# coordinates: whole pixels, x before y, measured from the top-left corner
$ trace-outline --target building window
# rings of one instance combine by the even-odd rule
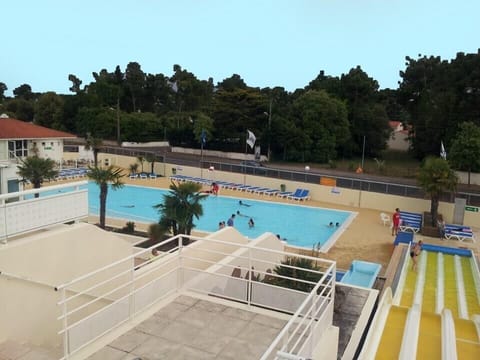
[[[26,140],[16,140],[14,141],[12,140],[8,142],[9,158],[20,158],[27,157],[28,155],[28,141]]]

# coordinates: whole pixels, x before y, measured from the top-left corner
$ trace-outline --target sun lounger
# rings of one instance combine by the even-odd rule
[[[279,191],[279,190],[267,188],[264,188],[266,189],[258,192],[258,193],[262,195],[267,195],[271,196],[276,195]]]
[[[265,189],[264,187],[252,186],[250,187],[245,189],[246,192],[255,193],[260,190]]]
[[[309,190],[307,189],[302,189],[302,191],[297,195],[292,195],[287,197],[288,199],[292,199],[298,201],[302,201],[307,200],[310,198],[309,195]]]
[[[141,179],[147,179],[147,174],[145,173],[141,173],[140,176]]]
[[[133,180],[138,178],[138,174],[133,174],[133,173],[129,175],[129,178]]]
[[[421,214],[402,211],[400,211],[400,222],[399,229],[404,232],[407,231],[411,231],[415,233],[419,232],[422,226],[423,218]]]
[[[150,173],[149,176],[150,179],[156,179],[157,178],[157,174],[155,173]]]
[[[251,188],[251,186],[249,185],[241,185],[236,187],[232,190],[244,191],[249,188]]]
[[[448,239],[455,239],[460,241],[469,240],[475,242],[475,240],[473,232],[471,228],[467,226],[461,225],[450,224],[446,224],[445,227],[445,238]]]
[[[276,196],[277,195],[279,197],[283,198],[287,198],[289,196],[295,194],[292,192],[284,191],[286,192],[277,192]]]
[[[171,180],[179,181],[183,181],[184,175],[173,175],[171,176],[170,177]]]
[[[291,197],[296,197],[301,195],[303,191],[303,189],[297,188],[294,193],[290,192],[285,192],[284,195],[279,195],[280,197],[287,198],[287,199]]]

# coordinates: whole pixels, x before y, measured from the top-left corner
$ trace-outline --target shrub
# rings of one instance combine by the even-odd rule
[[[124,232],[129,234],[133,234],[135,230],[135,223],[130,221],[126,223],[126,224],[122,229]]]

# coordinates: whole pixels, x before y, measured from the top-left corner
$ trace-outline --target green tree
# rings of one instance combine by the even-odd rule
[[[100,206],[100,226],[103,230],[105,227],[106,204],[109,186],[114,190],[120,189],[124,185],[121,180],[123,176],[122,171],[124,170],[114,167],[112,165],[106,168],[90,167],[87,173],[88,178],[92,180],[99,186],[100,190],[99,198]]]
[[[11,117],[19,120],[26,121],[33,121],[35,112],[34,107],[34,100],[26,100],[22,98],[13,98],[5,100],[4,105],[5,109]]]
[[[203,208],[201,202],[208,195],[200,193],[201,185],[196,183],[188,182],[178,184],[171,182],[169,193],[163,196],[163,202],[153,206],[160,214],[159,224],[163,228],[164,232],[171,231],[174,235],[183,234],[190,235],[194,225],[193,220],[200,218],[203,214]]]
[[[296,127],[301,129],[306,138],[301,141],[302,147],[300,150],[303,152],[302,161],[315,161],[325,163],[337,157],[337,149],[345,144],[350,138],[349,124],[347,117],[347,110],[343,102],[328,95],[324,90],[319,91],[308,91],[302,95],[295,101],[293,106],[294,112],[297,118]]]
[[[143,90],[145,85],[145,75],[141,68],[140,64],[136,62],[131,62],[126,66],[125,77],[125,84],[128,90],[131,99],[133,112],[137,112],[137,101],[142,95]]]
[[[449,163],[444,159],[436,157],[427,157],[421,167],[417,179],[418,185],[431,197],[431,207],[430,211],[431,217],[430,221],[431,225],[435,227],[437,223],[439,200],[442,194],[448,191],[455,191],[458,179],[454,171],[450,167]]]
[[[471,171],[480,172],[480,127],[471,122],[465,122],[460,125],[460,130],[454,139],[448,154],[449,156],[449,160],[454,168],[468,172],[468,185],[470,185],[470,181]]]
[[[35,105],[35,123],[39,125],[55,129],[63,130],[64,129],[62,121],[63,115],[63,100],[60,96],[53,92],[48,92],[41,95]]]
[[[361,154],[363,146],[363,141],[364,135],[368,140],[369,145],[366,149],[367,155],[378,156],[382,150],[386,149],[386,143],[390,136],[390,129],[387,115],[384,105],[377,100],[379,86],[377,81],[370,77],[359,67],[350,70],[348,74],[342,75],[340,82],[341,84],[341,98],[346,101],[348,110],[348,117],[350,125],[351,139],[346,145],[344,151],[344,155]]]
[[[69,89],[70,91],[78,94],[81,90],[80,85],[81,87],[82,82],[79,78],[72,74],[69,74],[68,79],[68,80],[72,82],[72,86]]]
[[[0,82],[0,104],[5,98],[5,93],[7,89],[8,91],[8,88],[6,84],[2,82]]]
[[[18,166],[17,174],[23,178],[23,182],[27,180],[31,182],[34,188],[40,188],[42,184],[45,180],[51,180],[55,178],[58,174],[58,172],[55,168],[56,164],[52,159],[46,158],[41,158],[37,156],[26,157]],[[35,197],[39,196],[38,192]]]
[[[35,96],[35,94],[33,94],[31,87],[29,84],[23,84],[13,90],[13,94],[14,94],[16,98],[21,98],[27,100],[33,100]]]

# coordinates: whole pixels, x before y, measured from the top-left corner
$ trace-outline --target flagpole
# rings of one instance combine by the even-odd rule
[[[246,164],[248,148],[248,142],[247,144],[248,136],[248,131],[246,136],[245,143],[245,150],[244,163],[243,170],[244,174],[244,178],[243,185],[246,185]]]

